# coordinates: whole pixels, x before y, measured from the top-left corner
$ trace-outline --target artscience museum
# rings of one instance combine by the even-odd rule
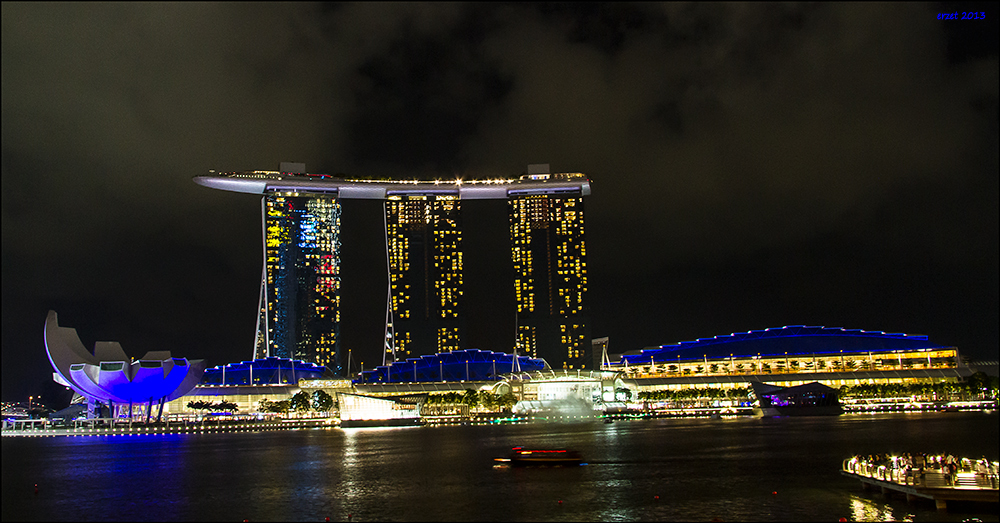
[[[93,354],[86,349],[74,328],[59,326],[57,312],[49,311],[45,322],[44,337],[47,354],[54,370],[53,377],[56,382],[68,387],[87,399],[89,418],[98,417],[105,406],[112,417],[126,417],[143,416],[149,421],[155,406],[159,408],[158,419],[165,403],[183,396],[193,389],[201,380],[206,368],[206,361],[173,357],[170,351],[150,351],[137,360],[128,357],[118,342],[96,342]]]

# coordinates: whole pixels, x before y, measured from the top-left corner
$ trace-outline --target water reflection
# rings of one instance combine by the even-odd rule
[[[855,495],[851,495],[850,504],[853,521],[897,521],[912,522],[914,514],[907,514],[898,520],[894,515],[892,506],[888,504],[875,501]]]
[[[2,520],[219,520],[223,519],[341,521],[351,514],[354,520],[521,520],[658,521],[662,520],[791,521],[834,520],[842,516],[863,521],[997,519],[996,514],[940,514],[933,508],[859,496],[859,483],[837,474],[845,456],[897,449],[938,449],[996,458],[998,425],[993,415],[950,413],[909,416],[842,416],[837,419],[711,420],[666,419],[605,424],[599,420],[574,423],[294,431],[134,438],[3,438],[3,484],[5,489]],[[493,460],[518,445],[578,449],[590,465],[583,467],[499,468]],[[31,493],[33,482],[41,484],[38,498]]]

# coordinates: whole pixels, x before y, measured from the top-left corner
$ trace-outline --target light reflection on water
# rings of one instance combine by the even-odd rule
[[[917,415],[848,415],[832,418],[646,420],[606,424],[596,421],[545,424],[307,430],[255,433],[69,438],[3,438],[3,520],[300,520],[365,521],[378,520],[653,521],[721,519],[727,521],[835,521],[841,517],[862,521],[957,521],[973,518],[997,522],[996,514],[936,512],[932,504],[909,505],[904,501],[861,492],[860,483],[839,475],[840,460],[855,453],[941,451],[997,458],[997,416],[979,413],[932,413]],[[497,466],[492,458],[506,456],[513,445],[572,448],[583,452],[588,466],[529,468]],[[33,483],[40,483],[40,495],[32,494]]]
[[[900,521],[909,522],[914,521],[914,515],[907,513],[898,519],[894,514],[894,508],[888,504],[870,499],[852,495],[851,498],[851,508],[854,521]]]

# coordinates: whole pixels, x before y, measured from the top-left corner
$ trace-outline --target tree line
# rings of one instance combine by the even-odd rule
[[[260,400],[257,406],[259,412],[279,413],[283,414],[293,411],[304,412],[312,410],[318,412],[328,412],[336,406],[335,399],[323,390],[317,390],[311,394],[301,391],[288,400],[272,401],[265,399]],[[204,400],[188,401],[187,407],[193,410],[209,412],[226,412],[233,413],[239,410],[239,406],[234,402],[226,400],[216,403]]]
[[[258,402],[258,411],[263,412],[286,414],[291,411],[304,412],[310,411],[321,412],[328,412],[337,406],[332,396],[322,390],[316,390],[311,395],[305,391],[300,391],[287,400],[273,401],[263,399]]]
[[[518,401],[515,395],[509,392],[501,395],[487,391],[476,391],[469,389],[463,393],[453,392],[429,395],[425,401],[424,406],[440,409],[462,405],[467,406],[470,410],[481,407],[489,411],[510,410]]]
[[[642,391],[638,393],[637,398],[642,401],[664,401],[687,402],[720,400],[749,401],[750,387],[744,387],[725,388],[717,387],[706,387],[704,388],[692,388],[680,390],[666,390]]]
[[[232,413],[238,410],[238,405],[233,402],[225,400],[218,403],[214,403],[210,401],[202,400],[198,400],[196,401],[190,401],[187,403],[187,407],[194,410],[199,410],[209,412],[227,412]]]
[[[958,397],[966,399],[997,399],[998,385],[998,378],[990,376],[982,372],[977,372],[962,382],[871,384],[863,384],[852,386],[844,385],[839,388],[839,398],[880,398],[917,396],[928,399],[946,399]],[[639,392],[637,398],[641,401],[701,402],[726,399],[738,401],[747,401],[752,399],[750,387],[723,388],[719,387],[705,387],[680,390],[660,390]]]
[[[954,382],[895,384],[863,384],[852,386],[843,386],[839,388],[841,398],[879,398],[916,396],[928,399],[947,399],[955,397],[961,397],[967,399],[997,399],[998,379],[978,371],[963,382]]]

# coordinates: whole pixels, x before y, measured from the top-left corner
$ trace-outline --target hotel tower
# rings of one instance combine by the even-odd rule
[[[583,197],[552,194],[531,194],[508,199],[517,319],[517,353],[543,358],[554,368],[575,369],[593,368],[593,361],[586,297],[588,291]],[[528,178],[536,180],[554,180],[573,175],[549,174],[547,164],[529,166]]]
[[[262,221],[264,258],[254,358],[275,357],[297,359],[326,366],[339,374],[339,290],[340,284],[339,265],[341,205],[336,198],[318,194],[306,195],[291,190],[266,193],[262,200]],[[281,173],[304,173],[304,165],[283,163]]]
[[[462,349],[462,331],[463,261],[460,199],[453,195],[389,195],[384,203],[385,211],[388,277],[389,285],[386,328],[386,361],[439,352],[447,352]]]
[[[517,314],[516,338],[509,341],[518,354],[545,358],[553,368],[580,369],[593,367],[586,303],[587,277],[583,197],[590,194],[590,181],[580,173],[550,173],[548,164],[530,165],[526,174],[515,179],[451,180],[388,180],[354,179],[306,173],[304,163],[282,163],[280,171],[253,171],[218,173],[195,177],[195,183],[216,189],[262,195],[263,267],[254,355],[300,359],[326,366],[340,374],[339,340],[340,232],[341,199],[380,200],[384,206],[388,282],[383,363],[424,355],[463,349],[464,292],[461,208],[463,200],[503,199],[508,201]]]

